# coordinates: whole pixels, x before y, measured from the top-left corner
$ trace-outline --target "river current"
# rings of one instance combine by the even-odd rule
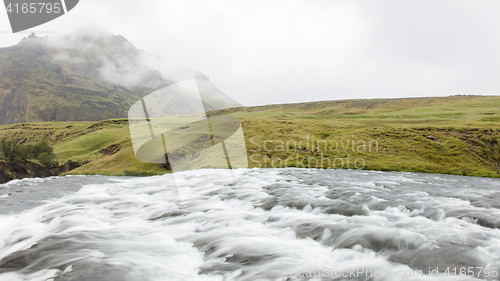
[[[0,281],[36,280],[71,281],[226,280],[500,280],[500,179],[494,179],[432,174],[346,170],[286,169],[235,169],[236,181],[218,176],[218,170],[202,170],[177,173],[176,180],[189,188],[195,197],[180,201],[173,175],[133,178],[90,176],[73,176],[17,180],[0,186]]]

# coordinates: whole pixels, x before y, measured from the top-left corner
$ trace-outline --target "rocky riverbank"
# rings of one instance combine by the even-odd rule
[[[3,161],[5,160],[0,160],[0,183],[5,183],[10,181],[14,179],[18,179],[38,177],[42,177],[57,176],[61,171],[61,167],[57,164],[48,167],[38,164],[34,162],[13,160],[9,162]]]

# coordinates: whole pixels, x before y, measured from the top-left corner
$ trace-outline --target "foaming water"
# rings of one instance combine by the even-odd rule
[[[198,196],[188,200],[180,201],[172,175],[143,178],[74,177],[28,180],[29,186],[66,186],[67,192],[54,197],[63,197],[46,201],[50,197],[43,197],[43,204],[20,213],[0,216],[0,281],[29,280],[81,281],[86,280],[385,280],[499,280],[500,256],[500,180],[493,179],[427,174],[338,170],[279,169],[235,169],[238,180],[233,183],[218,175],[218,170],[203,170],[178,173],[176,179]],[[1,200],[10,200],[20,182],[8,183],[10,190]]]

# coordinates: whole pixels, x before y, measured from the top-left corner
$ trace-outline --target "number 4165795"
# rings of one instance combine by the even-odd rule
[[[61,12],[61,3],[16,3],[12,5],[12,3],[9,3],[7,7],[7,12],[10,13],[23,13],[25,14],[30,13],[34,14],[35,13],[55,13],[57,14]]]
[[[499,276],[498,267],[487,268],[481,267],[467,267],[453,268],[451,271],[449,267],[448,267],[444,273],[446,274],[459,275],[465,275],[478,277],[483,276],[487,278],[490,277],[497,277]]]

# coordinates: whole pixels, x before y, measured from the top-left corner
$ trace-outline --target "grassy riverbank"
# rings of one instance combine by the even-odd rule
[[[250,167],[279,167],[283,166],[325,168],[360,168],[373,170],[413,171],[477,176],[500,177],[500,96],[454,96],[452,97],[357,100],[332,101],[237,108],[215,111],[209,115],[229,115],[238,118],[242,123],[246,141]],[[9,137],[24,143],[46,140],[52,144],[65,173],[74,174],[138,175],[153,175],[167,172],[161,165],[141,163],[135,159],[128,131],[128,121],[123,119],[96,122],[52,122],[8,125],[0,126],[0,137]]]

